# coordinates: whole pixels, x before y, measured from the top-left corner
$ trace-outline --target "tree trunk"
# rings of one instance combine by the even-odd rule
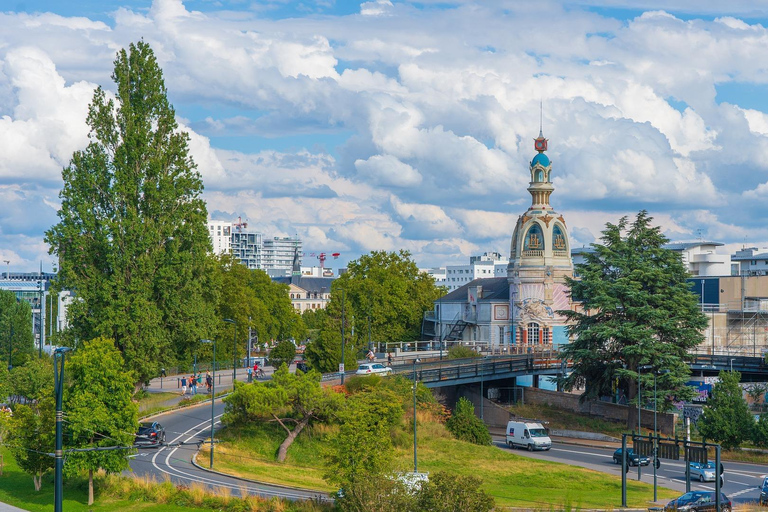
[[[33,476],[33,480],[34,486],[36,492],[39,492],[41,488],[41,473],[37,475]]]
[[[88,498],[88,504],[89,506],[93,504],[94,500],[93,475],[93,470],[89,468],[89,477]]]
[[[309,423],[311,416],[307,415],[300,421],[294,429],[290,432],[285,440],[281,444],[278,451],[278,456],[277,458],[278,462],[284,462],[287,456],[287,451],[296,438],[307,424]]]

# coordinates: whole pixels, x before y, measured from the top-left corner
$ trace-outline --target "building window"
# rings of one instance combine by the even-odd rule
[[[544,251],[543,234],[541,227],[537,224],[533,224],[526,234],[524,246],[524,251]]]
[[[541,342],[540,337],[540,327],[538,323],[532,322],[528,324],[527,342],[533,344],[538,344]]]

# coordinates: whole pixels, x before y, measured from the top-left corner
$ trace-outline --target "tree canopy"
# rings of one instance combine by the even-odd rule
[[[96,89],[87,116],[90,142],[85,150],[75,152],[69,164],[62,172],[64,184],[60,194],[59,222],[45,234],[51,252],[60,258],[59,286],[76,291],[76,299],[69,308],[70,340],[87,340],[102,336],[113,339],[138,383],[158,374],[160,368],[182,357],[187,358],[193,344],[213,330],[217,287],[211,285],[212,263],[209,257],[210,243],[206,225],[207,211],[201,196],[204,185],[188,150],[188,135],[178,129],[174,110],[169,103],[161,70],[149,45],[141,41],[118,52],[112,77],[116,85],[115,99],[100,87]]]
[[[743,396],[743,391],[739,383],[742,375],[738,372],[721,371],[719,375],[719,382],[714,386],[711,397],[704,408],[702,414],[697,423],[697,428],[704,439],[716,442],[726,449],[738,448],[743,441],[750,439],[755,427],[753,416],[749,411],[748,405]]]
[[[408,252],[402,250],[398,252],[374,251],[349,263],[347,271],[333,282],[331,297],[326,309],[327,314],[320,318],[320,331],[315,339],[308,345],[306,355],[314,367],[326,372],[335,371],[341,359],[341,334],[343,309],[345,340],[345,365],[350,369],[354,368],[358,352],[368,346],[369,336],[372,343],[383,342],[412,341],[420,338],[424,312],[432,309],[435,300],[444,294],[444,290],[436,285],[432,277],[420,271]]]
[[[67,427],[69,438],[67,444],[70,448],[85,448],[131,446],[138,426],[138,405],[132,400],[133,383],[130,373],[124,370],[123,358],[111,339],[99,338],[81,344],[71,357],[67,369],[70,384],[66,393]],[[89,473],[89,505],[93,504],[93,472],[101,469],[109,473],[116,473],[128,468],[127,450],[96,450],[84,452],[72,452],[67,457],[65,468],[68,472],[84,470]]]
[[[686,399],[693,392],[685,385],[689,371],[686,362],[688,351],[703,341],[702,330],[708,323],[686,281],[688,274],[678,254],[662,246],[668,241],[659,228],[650,226],[652,219],[642,210],[631,223],[624,217],[616,224],[608,223],[601,237],[602,244],[592,244],[593,252],[585,252],[585,263],[576,265],[575,274],[579,277],[567,280],[572,297],[580,305],[577,310],[560,311],[570,321],[569,330],[573,341],[562,349],[562,356],[573,361],[573,371],[561,381],[568,390],[582,384],[587,385],[582,400],[614,395],[617,391],[616,385],[631,398],[636,397],[638,377],[642,379],[643,390],[652,390],[654,373],[661,376],[657,379],[658,394],[664,401],[663,409],[674,399]]]
[[[26,301],[17,299],[14,292],[6,290],[0,290],[0,360],[7,360],[9,365],[14,366],[22,365],[27,360],[34,350],[34,339],[32,329],[32,314],[30,304]]]

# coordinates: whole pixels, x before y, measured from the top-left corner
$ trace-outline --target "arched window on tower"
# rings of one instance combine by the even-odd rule
[[[544,175],[542,170],[538,170],[536,173],[536,182],[542,182],[544,181],[543,178]]]
[[[537,344],[541,343],[540,330],[539,324],[535,322],[528,323],[527,332],[527,343],[532,344]]]
[[[544,248],[544,241],[542,229],[538,223],[534,223],[529,229],[526,235],[524,243],[523,254],[525,256],[543,256]]]
[[[552,241],[553,246],[554,256],[567,257],[568,255],[567,239],[564,231],[559,224],[555,224],[553,228]]]

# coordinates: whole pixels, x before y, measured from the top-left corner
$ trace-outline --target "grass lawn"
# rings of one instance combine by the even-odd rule
[[[483,480],[483,488],[496,499],[497,506],[545,509],[582,508],[618,508],[621,503],[621,481],[619,477],[563,464],[538,461],[490,446],[479,446],[453,439],[442,424],[420,417],[418,448],[419,471],[435,472],[442,471],[456,474],[477,476]],[[300,486],[325,491],[333,490],[324,482],[322,453],[331,430],[327,427],[313,428],[302,434],[290,450],[286,463],[280,464],[274,461],[278,446],[284,435],[279,427],[273,424],[251,424],[242,428],[228,428],[223,431],[215,453],[215,469],[254,480]],[[412,470],[413,456],[413,439],[407,424],[394,434],[398,465],[404,471]],[[652,486],[629,480],[628,485],[628,506],[633,507],[648,507],[652,497]],[[676,491],[659,488],[659,500],[670,499],[680,494]],[[205,451],[198,456],[198,463],[207,464],[209,452]]]

